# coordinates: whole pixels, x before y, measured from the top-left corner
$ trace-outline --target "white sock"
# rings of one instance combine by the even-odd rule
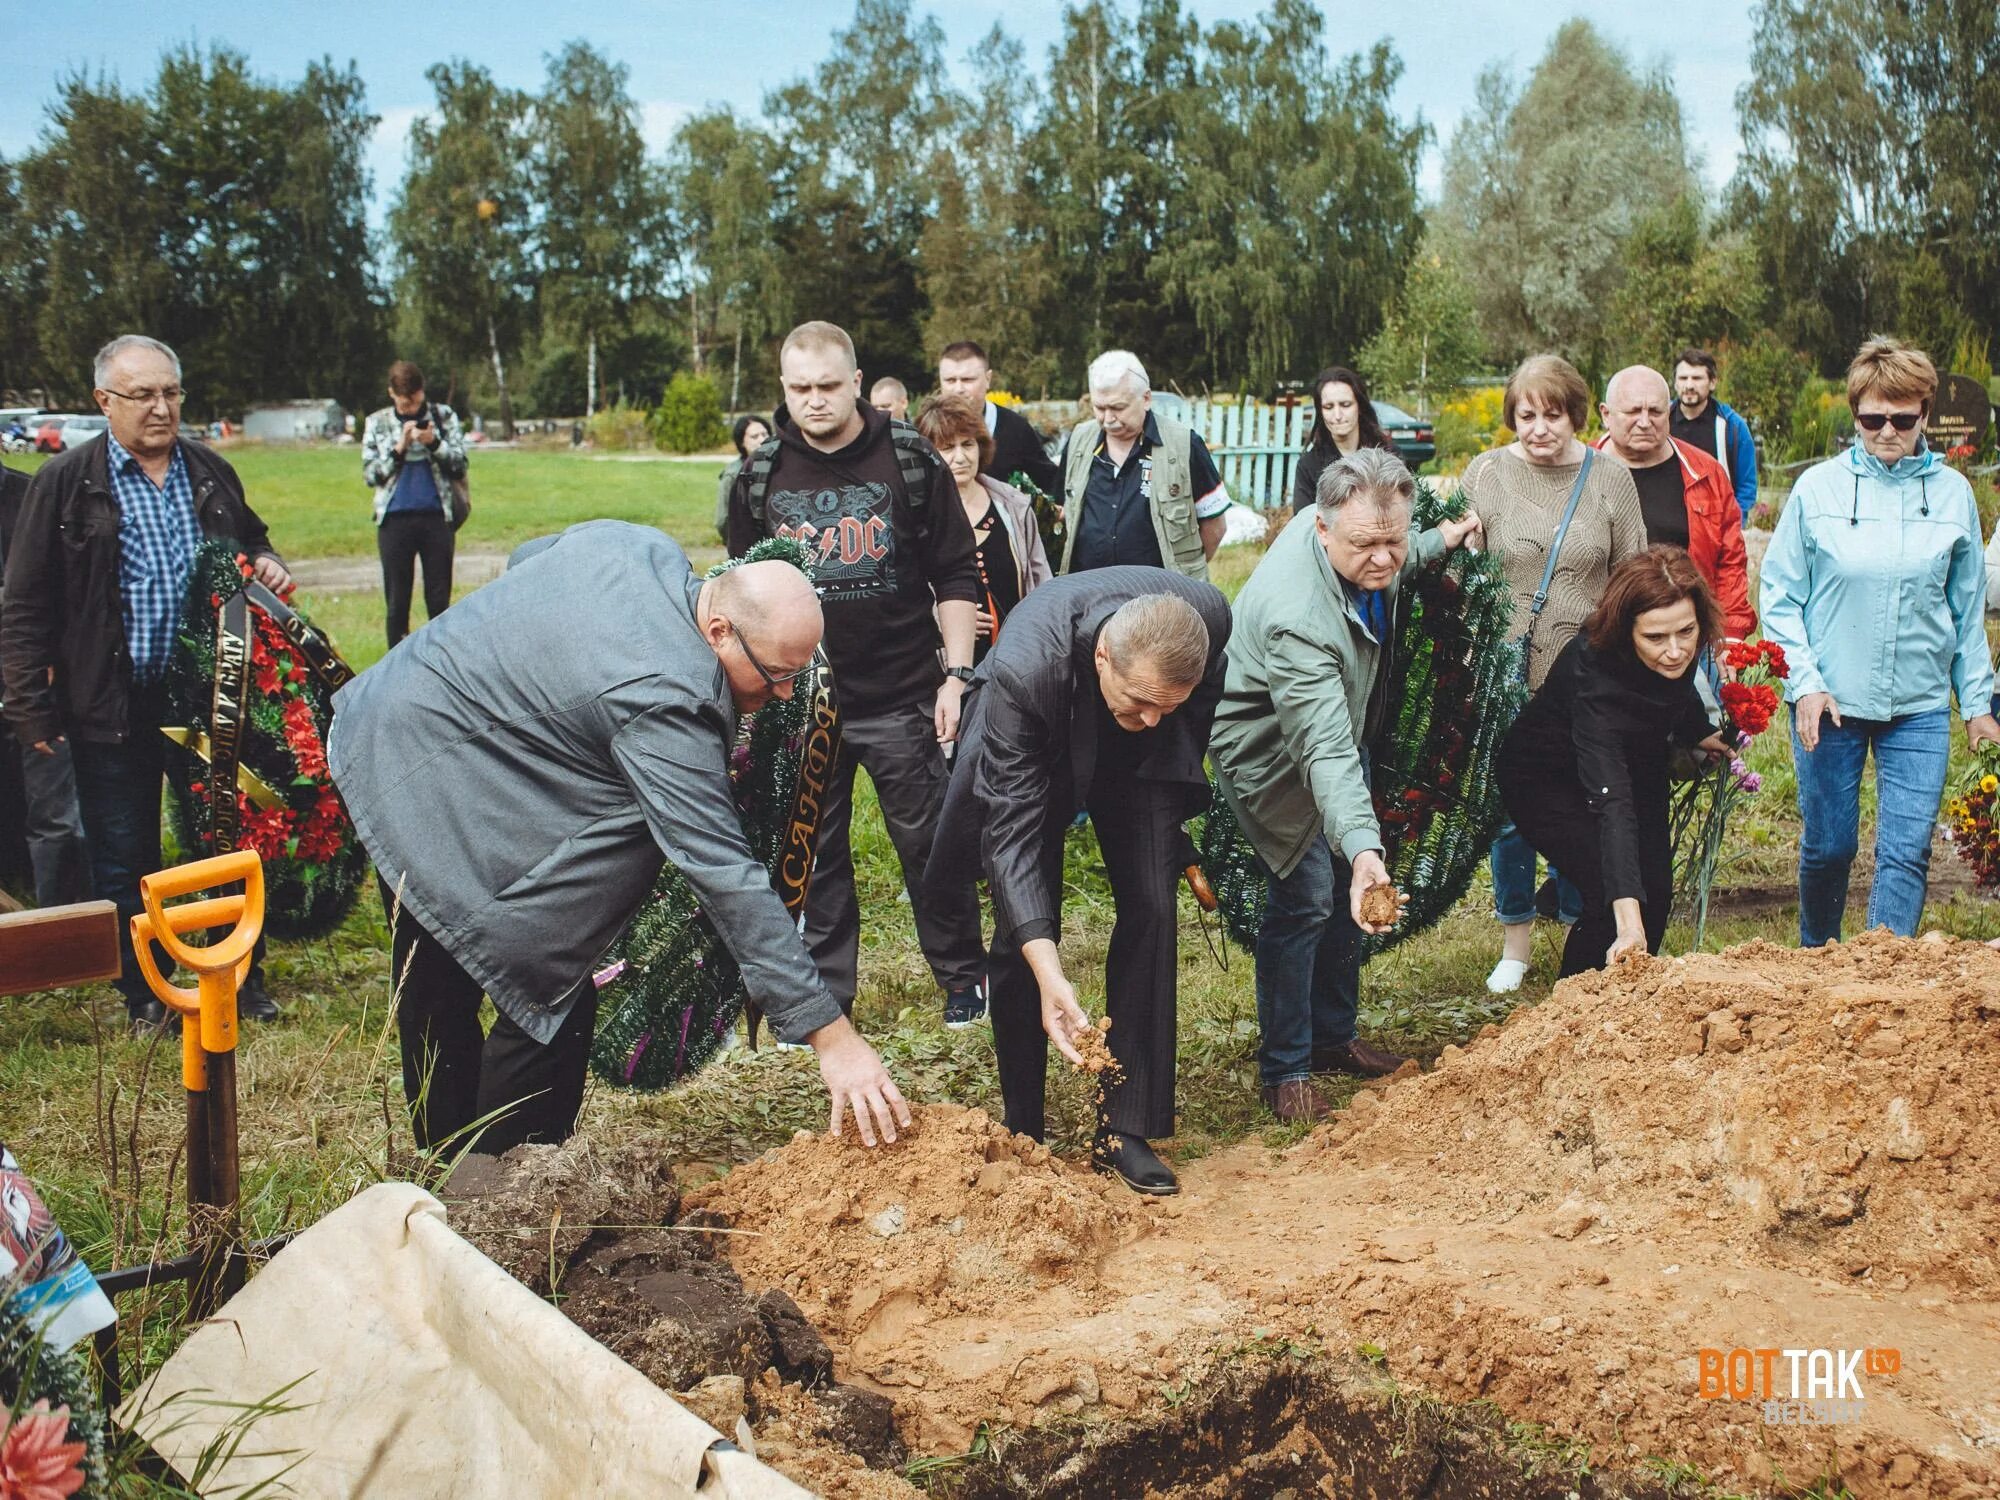
[[[1487,979],[1486,986],[1490,992],[1498,994],[1518,991],[1529,968],[1527,961],[1503,957],[1496,964]]]

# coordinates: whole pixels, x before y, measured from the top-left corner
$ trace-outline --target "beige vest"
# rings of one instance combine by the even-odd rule
[[[1151,464],[1147,484],[1150,514],[1164,566],[1203,582],[1208,578],[1208,565],[1196,517],[1191,475],[1191,428],[1154,413],[1162,441],[1142,460]],[[1071,431],[1064,478],[1068,534],[1060,571],[1068,574],[1076,541],[1082,530],[1083,506],[1092,460],[1102,440],[1101,423],[1088,418]]]

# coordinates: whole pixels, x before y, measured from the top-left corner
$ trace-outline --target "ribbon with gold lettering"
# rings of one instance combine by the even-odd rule
[[[836,686],[830,665],[822,653],[816,657],[811,671],[798,685],[808,709],[800,746],[791,808],[773,870],[774,883],[781,899],[803,933],[807,900],[815,861],[818,829],[826,791],[841,750],[842,734]],[[750,1043],[754,1049],[763,1013],[753,998],[747,1000],[746,1011]]]

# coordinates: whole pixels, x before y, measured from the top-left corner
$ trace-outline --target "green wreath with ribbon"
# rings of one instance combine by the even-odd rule
[[[368,862],[330,777],[325,750],[333,693],[354,674],[329,643],[292,605],[255,580],[237,542],[218,539],[204,543],[196,554],[167,678],[170,822],[183,860],[241,849],[255,850],[265,865],[267,933],[282,938],[312,938],[331,932],[346,917],[366,877]]]
[[[745,991],[738,966],[684,877],[670,862],[611,953],[611,962],[596,975],[602,998],[590,1065],[599,1078],[615,1086],[645,1091],[665,1089],[691,1075],[722,1051],[738,1016],[750,1008],[753,1040],[758,1016]],[[788,699],[775,699],[741,722],[728,767],[736,809],[753,855],[765,866],[784,905],[801,925],[815,857],[820,806],[841,744],[840,718],[832,673],[822,654]],[[710,577],[745,562],[781,559],[811,576],[809,553],[795,540],[772,537],[753,546],[743,557],[712,570]]]
[[[1432,926],[1465,894],[1504,818],[1493,768],[1500,745],[1527,698],[1512,622],[1512,599],[1503,566],[1491,555],[1462,548],[1409,576],[1401,595],[1403,617],[1390,666],[1391,719],[1370,749],[1374,802],[1391,879],[1410,899],[1402,920],[1387,934],[1363,936],[1363,955],[1384,951]],[[1266,873],[1218,789],[1199,836],[1200,859],[1231,937],[1253,951],[1267,896]],[[1420,479],[1413,504],[1412,530],[1431,529],[1466,512],[1462,494],[1442,498]]]

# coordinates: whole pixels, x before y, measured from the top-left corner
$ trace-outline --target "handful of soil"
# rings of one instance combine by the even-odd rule
[[[1097,1077],[1104,1085],[1116,1084],[1122,1077],[1122,1068],[1110,1049],[1108,1043],[1108,1032],[1112,1023],[1108,1016],[1099,1020],[1094,1026],[1074,1035],[1072,1041],[1083,1060],[1081,1070]]]
[[[1376,928],[1392,926],[1401,916],[1399,894],[1394,885],[1386,883],[1372,887],[1363,893],[1360,908],[1360,921]]]

